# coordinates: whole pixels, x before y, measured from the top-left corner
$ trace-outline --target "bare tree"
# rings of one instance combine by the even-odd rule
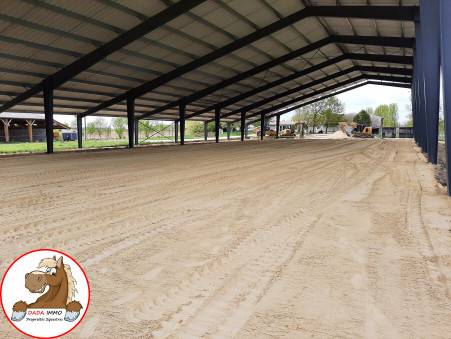
[[[124,135],[126,126],[127,124],[127,120],[124,118],[115,118],[113,121],[113,128],[115,132],[119,139],[122,139]]]
[[[97,117],[94,121],[95,130],[97,133],[99,137],[99,139],[101,139],[107,125],[107,124],[104,118],[100,117]]]

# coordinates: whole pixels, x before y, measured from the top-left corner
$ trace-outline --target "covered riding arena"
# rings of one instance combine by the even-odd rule
[[[445,119],[445,145],[449,145],[451,132],[451,2],[446,0],[229,0],[75,1],[14,0],[1,2],[0,25],[0,113],[45,113],[47,154],[0,157],[0,268],[2,273],[19,254],[38,248],[53,248],[72,255],[85,269],[91,284],[91,304],[85,318],[68,338],[448,338],[451,331],[451,209],[450,190],[436,181],[440,101]],[[300,139],[246,140],[247,124],[264,124],[304,105],[370,84],[411,89],[414,139]],[[53,152],[53,123],[55,113],[76,116],[79,148],[83,148],[82,118],[89,116],[127,117],[129,147],[115,150]],[[135,126],[142,119],[174,121],[178,129],[173,144],[139,147]],[[188,120],[215,122],[215,141],[185,142],[185,125]],[[240,123],[242,138],[232,141],[220,140],[220,123]],[[22,336],[1,316],[0,337],[13,338]],[[451,146],[441,153],[445,163],[451,162]]]

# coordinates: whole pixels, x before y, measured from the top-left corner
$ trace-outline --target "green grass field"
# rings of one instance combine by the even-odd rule
[[[29,153],[46,153],[46,143],[42,142],[28,143],[29,142],[19,143],[10,142],[12,143],[0,143],[0,154]],[[123,139],[119,140],[83,140],[83,148],[99,148],[120,147],[128,146],[128,139]],[[54,141],[54,151],[56,152],[65,150],[76,149],[77,147],[77,141]],[[147,140],[140,140],[140,144],[144,144],[152,142],[163,141],[170,141],[172,138],[158,137],[153,137]],[[186,135],[185,139],[188,140],[201,138],[198,136]],[[230,135],[233,137],[239,136],[239,132],[234,132]],[[226,137],[223,134],[221,138]]]
[[[12,143],[4,143],[0,144],[0,154],[23,153],[33,153],[46,152],[46,143],[42,142],[30,143]],[[83,148],[96,148],[111,147],[126,146],[129,142],[126,140],[83,140]],[[54,151],[73,149],[77,148],[77,141],[68,141],[64,142],[60,141],[54,141]]]

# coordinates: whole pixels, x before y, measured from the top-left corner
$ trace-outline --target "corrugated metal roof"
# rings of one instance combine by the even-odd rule
[[[206,1],[115,52],[59,87],[55,92],[55,114],[80,114],[102,102],[120,95],[145,82],[159,77],[207,54],[309,6],[400,5],[399,0],[304,0],[300,1],[284,0],[212,0]],[[133,1],[99,0],[87,2],[30,0],[2,1],[2,12],[0,16],[0,105],[5,103],[81,57],[110,41],[149,18],[179,2],[171,0],[140,0]],[[322,17],[308,17],[290,25],[166,82],[140,97],[136,102],[137,116],[141,115],[204,89],[296,50],[333,35],[401,37],[414,37],[413,22],[366,19]],[[345,53],[412,56],[412,49],[403,47],[387,47],[340,43],[332,43],[303,54],[240,80],[206,95],[187,105],[187,115],[192,114],[212,105],[262,86]],[[359,60],[342,60],[336,63],[252,95],[223,108],[222,112],[226,114],[299,86],[311,83],[354,66],[410,67],[409,65]],[[355,71],[309,87],[250,110],[248,115],[320,89],[339,83],[363,72]],[[35,111],[42,100],[42,94],[38,94],[10,110]],[[95,113],[101,115],[126,116],[126,107],[123,101]],[[178,107],[172,107],[148,117],[178,119]],[[418,0],[403,0],[401,6],[418,6]],[[211,111],[194,117],[201,120],[211,117]],[[230,119],[239,117],[233,114]]]

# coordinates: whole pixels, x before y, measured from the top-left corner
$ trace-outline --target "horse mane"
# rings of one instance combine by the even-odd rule
[[[70,266],[66,264],[64,264],[64,270],[65,270],[68,281],[68,292],[67,303],[71,302],[74,298],[76,293],[77,293],[77,290],[75,286],[76,285],[76,281],[73,276],[71,270]],[[38,268],[56,268],[57,262],[58,261],[52,258],[45,258],[40,261]]]

